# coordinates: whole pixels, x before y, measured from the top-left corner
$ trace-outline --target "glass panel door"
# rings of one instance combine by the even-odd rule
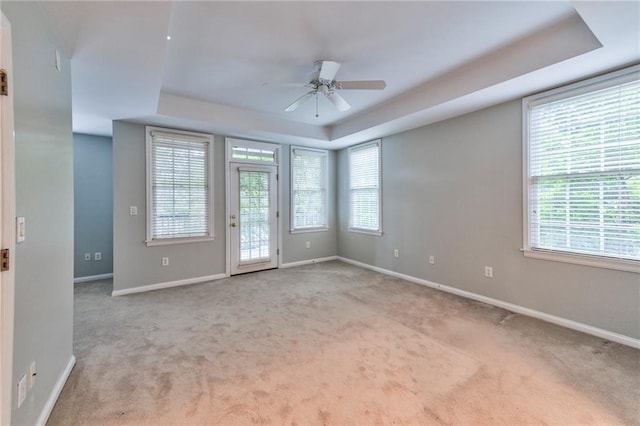
[[[231,208],[229,222],[231,229],[231,273],[235,274],[273,268],[277,267],[277,201],[276,168],[269,166],[254,166],[230,163],[232,184],[230,194]]]

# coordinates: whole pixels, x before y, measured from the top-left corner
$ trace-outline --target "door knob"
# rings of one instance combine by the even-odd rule
[[[236,227],[236,223],[231,223],[230,226],[232,227]]]

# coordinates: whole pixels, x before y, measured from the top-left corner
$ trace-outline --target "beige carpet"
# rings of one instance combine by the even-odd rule
[[[110,281],[75,286],[75,351],[78,361],[49,420],[50,425],[174,424],[179,425],[285,424],[289,425],[448,424],[640,424],[640,351],[339,262],[249,274],[215,282],[112,298]]]

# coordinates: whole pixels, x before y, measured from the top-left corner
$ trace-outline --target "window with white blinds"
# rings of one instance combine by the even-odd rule
[[[381,221],[381,172],[380,149],[380,141],[369,143],[351,148],[348,150],[349,160],[350,207],[350,222],[349,229],[352,231],[370,233],[381,235],[382,230]]]
[[[525,184],[528,194],[526,202],[525,249],[568,253],[633,262],[640,260],[640,68],[636,68],[574,85],[569,88],[524,99],[526,135],[525,146],[528,171]]]
[[[198,240],[212,238],[212,191],[211,178],[212,136],[203,134],[175,132],[167,130],[147,127],[147,179],[148,183],[147,212],[147,244]]]
[[[292,147],[291,152],[291,231],[327,230],[328,224],[328,200],[327,196],[328,162],[328,151],[320,150]]]

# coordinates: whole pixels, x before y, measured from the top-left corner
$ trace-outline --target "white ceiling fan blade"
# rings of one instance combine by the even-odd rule
[[[322,81],[326,81],[330,82],[334,80],[337,73],[340,68],[341,64],[337,62],[331,61],[322,61],[321,64],[318,79]]]
[[[311,87],[313,86],[309,83],[281,83],[263,82],[261,85],[264,87],[297,87],[295,88],[302,87]]]
[[[313,96],[316,92],[317,91],[313,90],[306,93],[297,99],[284,110],[286,112],[290,112],[295,110]]]
[[[364,81],[335,81],[335,89],[356,90],[383,90],[386,86],[386,82],[383,80],[368,80]]]
[[[326,95],[329,100],[334,104],[339,111],[346,111],[350,109],[351,107],[344,98],[338,94],[334,92],[328,92]]]

